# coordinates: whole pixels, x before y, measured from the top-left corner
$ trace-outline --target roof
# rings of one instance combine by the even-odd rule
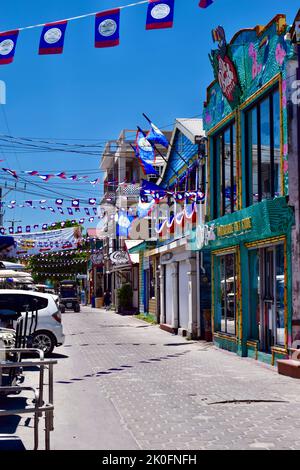
[[[24,270],[25,268],[25,266],[21,264],[17,263],[15,263],[4,261],[0,261],[0,266],[2,270],[2,266],[3,264],[3,269],[8,269],[15,270]]]
[[[176,121],[175,126],[184,134],[188,137],[190,141],[194,143],[198,143],[199,139],[199,137],[201,137],[205,136],[205,133],[203,127],[203,121],[202,119],[190,118],[177,118]]]
[[[143,241],[138,240],[125,240],[125,242],[126,248],[129,254],[131,262],[134,264],[140,263],[139,262],[139,256],[138,252],[131,251],[131,249],[133,249],[137,247],[143,243]]]
[[[190,166],[198,155],[199,149],[198,145],[203,137],[205,137],[205,132],[203,129],[203,119],[187,118],[181,118],[176,120],[169,149],[167,155],[167,163],[162,177],[160,183],[163,187],[168,185],[174,176],[181,176],[186,169]]]

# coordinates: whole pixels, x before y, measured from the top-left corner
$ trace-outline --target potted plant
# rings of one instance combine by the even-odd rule
[[[133,307],[133,291],[131,285],[132,284],[127,283],[125,285],[124,283],[120,289],[119,288],[117,293],[118,297],[118,313],[125,315],[128,314],[132,314],[136,311]]]

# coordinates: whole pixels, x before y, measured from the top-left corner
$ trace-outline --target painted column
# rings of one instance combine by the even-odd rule
[[[238,317],[237,322],[237,352],[240,356],[245,357],[248,355],[247,349],[247,345],[249,326],[249,270],[248,266],[249,262],[248,257],[248,252],[247,248],[242,244],[238,253],[237,251],[237,263],[239,263],[237,277],[238,286],[237,299],[237,313]]]
[[[159,271],[160,293],[160,323],[165,325],[166,321],[165,302],[165,294],[166,296],[165,287],[165,267],[161,263]]]
[[[194,257],[188,259],[187,262],[189,271],[188,272],[188,310],[189,314],[188,331],[188,337],[193,338],[198,338],[200,335],[200,325],[198,320],[197,297],[197,269],[196,258]]]
[[[288,126],[288,162],[289,200],[289,204],[294,207],[295,224],[292,228],[291,245],[292,278],[289,287],[292,291],[292,321],[289,321],[288,330],[289,330],[288,341],[288,346],[297,349],[300,344],[300,241],[300,184],[299,180],[300,174],[299,156],[300,142],[300,115],[299,106],[294,101],[294,95],[296,91],[293,85],[300,75],[300,71],[297,73],[297,61],[290,61],[288,66],[287,75],[287,85],[289,109],[294,111],[290,112]]]
[[[174,329],[178,329],[179,325],[179,315],[178,294],[179,296],[178,287],[178,262],[174,262],[176,263],[172,263],[172,287],[173,295],[172,299],[166,299],[166,301],[168,301],[172,302],[173,311],[172,326]]]

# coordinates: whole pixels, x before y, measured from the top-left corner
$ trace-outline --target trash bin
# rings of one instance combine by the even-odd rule
[[[92,308],[95,308],[95,296],[92,296],[92,300],[91,304]]]
[[[96,308],[102,308],[104,304],[104,298],[102,297],[97,297],[95,300],[95,304]]]

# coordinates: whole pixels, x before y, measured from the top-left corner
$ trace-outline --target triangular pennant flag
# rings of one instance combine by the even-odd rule
[[[16,179],[18,179],[18,175],[17,175],[16,171],[10,169],[4,168],[2,168],[3,170],[4,171],[11,175],[12,176]]]
[[[13,62],[15,53],[16,45],[19,33],[19,30],[13,30],[15,31],[11,31],[0,33],[0,65],[8,64],[12,62]]]
[[[96,15],[95,22],[95,48],[101,48],[118,46],[120,42],[120,9],[115,9],[113,10],[101,12]]]
[[[67,21],[58,22],[47,24],[43,28],[40,41],[39,52],[40,55],[55,54],[61,54],[63,51],[65,33],[67,25]]]
[[[146,30],[171,28],[173,26],[174,10],[174,0],[149,0],[148,8],[147,13]]]
[[[56,174],[56,176],[62,179],[67,179],[67,177],[65,173],[66,172],[63,172]]]

